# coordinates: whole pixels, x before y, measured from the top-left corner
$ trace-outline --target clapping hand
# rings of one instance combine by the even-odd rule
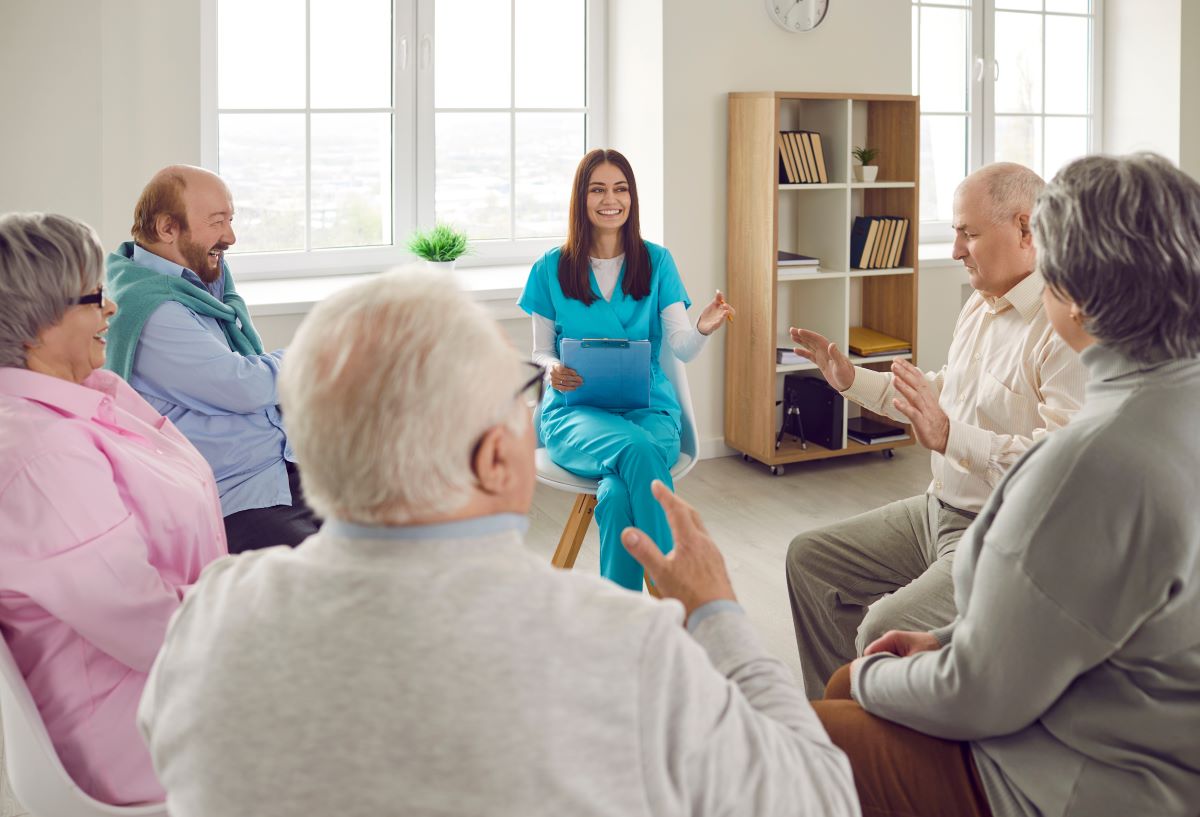
[[[919,443],[929,450],[944,454],[947,448],[950,425],[949,418],[939,405],[938,400],[924,374],[908,361],[897,359],[892,362],[893,384],[901,396],[892,400],[893,407],[907,418]]]
[[[722,555],[708,533],[697,511],[678,497],[660,481],[655,480],[651,487],[653,494],[662,506],[675,541],[673,552],[664,556],[656,544],[642,531],[633,527],[626,528],[621,535],[622,544],[644,568],[647,575],[663,597],[674,598],[682,602],[688,615],[708,602],[723,599],[736,600]]]
[[[790,327],[789,334],[796,346],[794,350],[798,355],[815,363],[828,383],[839,392],[844,391],[852,385],[855,377],[854,366],[844,354],[838,349],[837,345],[821,334],[809,330]]]
[[[701,334],[709,335],[721,327],[727,320],[731,321],[736,313],[735,309],[726,302],[722,292],[717,290],[714,298],[703,310],[697,322],[697,327]]]

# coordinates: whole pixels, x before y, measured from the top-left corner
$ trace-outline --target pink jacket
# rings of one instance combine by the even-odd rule
[[[99,800],[116,804],[158,801],[164,797],[135,724],[135,712],[149,670],[183,594],[208,563],[227,553],[223,521],[211,468],[191,444],[114,373],[98,369],[81,385],[23,369],[0,368],[0,629],[24,675],[66,769],[83,789]]]

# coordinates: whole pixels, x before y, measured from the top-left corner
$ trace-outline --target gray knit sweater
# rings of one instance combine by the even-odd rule
[[[657,602],[592,576],[554,570],[524,548],[519,531],[523,517],[497,516],[426,528],[363,528],[333,521],[297,549],[273,548],[213,562],[188,596],[173,622],[147,685],[138,716],[173,817],[295,817],[299,815],[464,815],[662,817],[673,815],[858,815],[857,799],[847,758],[833,744],[786,667],[766,654],[742,612],[718,609],[687,634],[679,602]]]
[[[1090,376],[1085,405],[1069,426],[1053,433],[1013,467],[958,546],[954,575],[958,618],[942,637],[944,648],[901,659],[884,654],[865,659],[853,679],[853,694],[868,711],[932,735],[970,742],[995,815],[1118,817],[1141,815],[1195,817],[1200,803],[1200,358],[1145,367],[1097,344],[1082,354]]]

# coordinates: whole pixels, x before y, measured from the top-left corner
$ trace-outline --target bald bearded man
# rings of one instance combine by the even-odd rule
[[[110,294],[120,307],[109,328],[107,366],[127,380],[157,411],[169,418],[205,457],[216,476],[230,553],[280,544],[295,545],[317,531],[321,522],[304,501],[298,473],[278,406],[277,381],[284,350],[265,353],[243,301],[236,293],[224,252],[237,241],[233,228],[234,204],[228,187],[215,173],[196,167],[175,164],[158,172],[145,187],[135,208],[132,238],[109,256],[107,266]]]

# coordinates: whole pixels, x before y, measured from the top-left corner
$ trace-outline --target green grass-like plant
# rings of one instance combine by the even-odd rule
[[[439,223],[429,230],[414,232],[409,239],[407,246],[408,250],[415,255],[428,261],[439,262],[453,261],[469,251],[467,235],[446,224]]]
[[[879,151],[876,148],[856,146],[852,151],[852,155],[864,166],[871,164],[878,155]]]

